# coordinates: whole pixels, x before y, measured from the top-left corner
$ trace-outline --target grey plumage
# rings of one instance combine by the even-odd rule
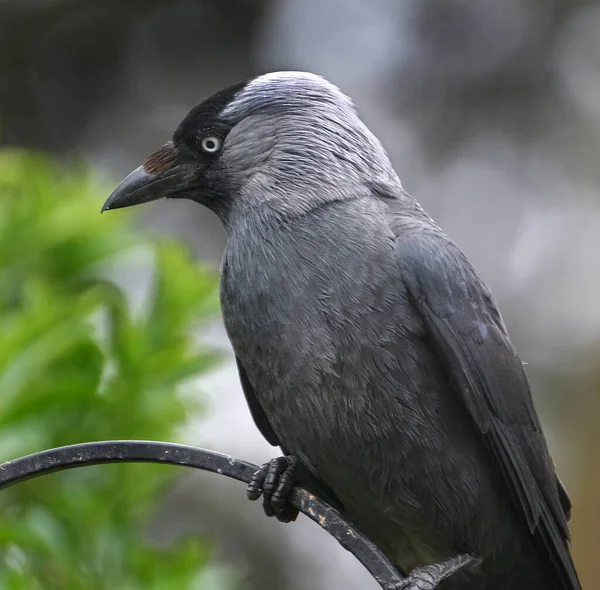
[[[405,571],[465,553],[484,559],[479,569],[454,576],[440,585],[440,589],[576,590],[580,587],[568,548],[569,499],[558,479],[531,398],[527,377],[488,288],[465,256],[403,189],[381,144],[364,125],[351,101],[335,87],[317,76],[294,71],[265,75],[225,91],[194,109],[179,127],[168,150],[175,163],[158,172],[160,182],[169,182],[169,196],[189,196],[216,211],[228,231],[228,242],[222,265],[221,299],[226,327],[236,354],[243,387],[257,425],[271,443],[298,457],[313,479],[340,502],[346,514]],[[197,137],[213,134],[224,140],[218,157],[200,154]],[[125,180],[104,208],[132,204]],[[157,170],[148,165],[136,177],[151,170],[155,187]]]

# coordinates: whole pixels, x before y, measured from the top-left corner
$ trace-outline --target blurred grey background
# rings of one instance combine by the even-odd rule
[[[305,69],[324,75],[353,97],[367,124],[383,141],[405,186],[471,258],[489,282],[499,302],[515,344],[526,362],[557,466],[575,502],[572,524],[575,556],[585,588],[597,587],[600,574],[600,239],[600,2],[595,0],[231,0],[85,0],[0,0],[0,143],[41,149],[58,157],[87,159],[108,183],[115,182],[170,136],[176,125],[194,104],[226,84],[272,69]],[[247,503],[241,485],[211,476],[184,476],[151,527],[151,536],[162,543],[187,530],[202,530],[216,540],[223,564],[235,564],[243,570],[246,588],[305,590],[317,588],[374,590],[377,586],[355,561],[314,525],[303,519],[286,526],[264,519],[259,506]],[[181,440],[262,462],[274,453],[252,425],[231,359],[197,389],[209,399],[208,412],[189,425]],[[212,214],[191,202],[158,202],[138,210],[139,223],[154,231],[178,235],[192,245],[198,256],[217,269],[225,237]],[[219,321],[200,335],[228,351],[228,344]],[[144,292],[144,273],[125,277],[134,293]]]

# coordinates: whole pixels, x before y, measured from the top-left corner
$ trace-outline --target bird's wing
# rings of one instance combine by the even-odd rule
[[[271,425],[265,412],[256,396],[245,370],[242,365],[238,357],[236,355],[236,362],[243,391],[252,416],[255,423],[261,433],[270,444],[274,446],[280,446],[279,440]]]
[[[412,301],[422,316],[427,335],[441,360],[454,392],[467,409],[497,467],[501,472],[515,507],[527,525],[542,558],[548,563],[560,590],[579,590],[580,586],[568,547],[569,533],[567,523],[570,501],[556,474],[533,402],[524,367],[509,339],[503,321],[490,293],[480,276],[461,251],[437,228],[422,223],[418,231],[412,231],[400,220],[396,220],[396,256]]]

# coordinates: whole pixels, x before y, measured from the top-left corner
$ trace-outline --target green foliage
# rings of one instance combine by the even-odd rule
[[[42,157],[8,151],[0,153],[0,461],[52,447],[79,442],[107,439],[134,439],[173,440],[186,417],[186,408],[176,394],[184,392],[191,377],[213,365],[213,355],[193,344],[190,328],[217,309],[215,278],[201,268],[175,243],[151,241],[130,227],[126,210],[100,216],[100,207],[105,194],[83,169],[61,169]],[[163,491],[177,474],[174,468],[152,465],[107,465],[74,470],[34,480],[0,492],[0,589],[87,589],[154,590],[208,588],[204,575],[210,554],[208,544],[196,539],[183,540],[167,550],[145,544],[143,524],[152,514]],[[109,278],[111,265],[142,255],[151,260],[155,283],[150,299],[135,313],[130,298]]]

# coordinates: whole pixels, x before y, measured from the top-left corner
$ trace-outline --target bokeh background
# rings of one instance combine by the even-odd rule
[[[525,361],[558,470],[573,498],[573,550],[585,589],[600,585],[600,3],[594,0],[248,0],[181,1],[129,0],[0,0],[0,144],[46,153],[61,166],[84,161],[106,190],[166,139],[191,106],[226,84],[272,69],[306,69],[326,76],[353,97],[369,127],[382,139],[405,186],[470,257],[488,281],[500,305],[513,340]],[[376,585],[355,561],[309,521],[285,526],[264,519],[259,506],[246,503],[241,485],[212,476],[180,474],[160,489],[141,536],[161,548],[184,535],[201,536],[212,549],[204,567],[237,572],[237,577],[217,576],[203,586],[301,590],[316,588],[374,590]],[[274,453],[253,426],[240,389],[224,331],[217,315],[207,314],[196,331],[201,345],[219,353],[222,361],[210,370],[186,375],[186,420],[172,422],[173,430],[130,431],[150,438],[161,434],[261,462]],[[172,235],[187,246],[206,269],[217,271],[226,236],[211,213],[189,202],[157,202],[134,211],[128,227],[155,241]],[[109,279],[127,294],[130,307],[147,309],[157,272],[135,255],[126,265],[108,264]],[[5,243],[5,271],[32,243],[15,239]],[[105,195],[97,188],[79,213],[96,208]],[[186,281],[208,281],[203,271],[185,268]],[[30,411],[42,424],[52,419],[32,401]],[[11,563],[27,563],[5,537]],[[90,436],[107,439],[112,429],[96,429]],[[72,184],[65,188],[74,204],[78,189]],[[64,247],[83,248],[85,236]],[[94,221],[94,237],[100,239],[102,228]],[[61,193],[55,189],[52,198],[60,208]],[[197,587],[174,581],[170,587]],[[35,219],[43,234],[44,216]]]

